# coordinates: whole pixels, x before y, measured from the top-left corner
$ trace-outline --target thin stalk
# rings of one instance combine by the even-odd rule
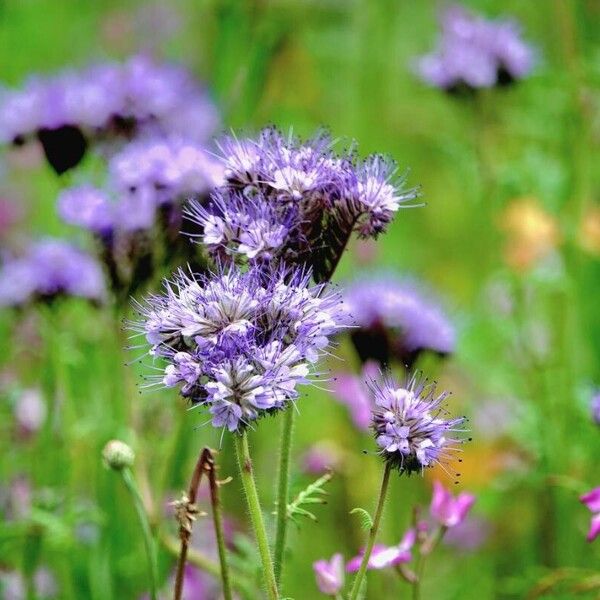
[[[213,453],[210,449],[205,447],[200,454],[194,469],[187,494],[178,504],[178,518],[180,526],[180,547],[174,592],[174,600],[180,600],[183,590],[185,567],[187,560],[193,524],[198,510],[195,504],[199,485],[203,474],[206,473],[209,480],[214,527],[217,542],[220,565],[215,574],[221,576],[224,600],[231,600],[232,596],[229,572],[226,556],[226,551],[223,530],[222,510],[218,491],[219,483],[216,478],[216,468]]]
[[[245,493],[249,512],[263,566],[265,584],[269,600],[278,600],[279,596],[264,522],[256,486],[254,479],[252,461],[250,455],[247,434],[245,430],[241,435],[234,436],[235,446],[241,478]]]
[[[378,500],[374,521],[369,533],[367,544],[364,553],[359,570],[354,580],[348,600],[357,600],[360,591],[362,582],[365,576],[369,559],[371,555],[380,523],[386,498],[391,470],[391,466],[388,462],[385,467]]]
[[[421,596],[421,585],[424,573],[426,559],[435,549],[444,536],[448,527],[442,526],[428,539],[422,544],[417,561],[415,570],[416,576],[412,584],[412,596],[413,600],[420,600]]]
[[[287,527],[287,509],[289,497],[290,459],[295,410],[292,405],[285,413],[283,419],[279,458],[276,534],[274,552],[274,569],[276,582],[279,587],[283,569],[283,561],[285,550]]]
[[[214,462],[211,454],[211,459],[208,463],[209,469],[208,473],[215,535],[217,543],[220,566],[223,596],[224,600],[232,600],[231,584],[230,579],[223,528],[222,507],[219,494],[219,483],[216,478],[216,470]]]
[[[131,472],[128,468],[124,468],[120,471],[124,482],[133,499],[135,508],[141,525],[147,558],[150,583],[150,596],[151,600],[157,600],[157,571],[156,550],[148,517],[143,501]]]

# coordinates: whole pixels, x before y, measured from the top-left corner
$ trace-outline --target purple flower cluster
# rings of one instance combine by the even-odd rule
[[[20,306],[38,298],[51,299],[61,295],[82,297],[95,301],[102,301],[105,297],[104,277],[99,264],[89,255],[61,240],[48,238],[31,245],[23,256],[7,258],[0,272],[0,306]]]
[[[443,356],[452,353],[455,347],[455,330],[448,318],[436,302],[414,282],[391,276],[378,276],[358,280],[348,287],[344,295],[346,307],[356,327],[352,331],[352,340],[362,361],[374,360],[386,366],[393,358],[405,364],[411,365],[423,351],[431,351]]]
[[[425,469],[450,460],[458,450],[457,446],[463,442],[456,434],[465,431],[460,427],[465,421],[464,417],[451,418],[442,406],[448,395],[445,391],[437,395],[435,383],[429,383],[416,374],[409,376],[403,385],[398,385],[389,374],[380,381],[371,381],[370,385],[375,405],[372,424],[377,444],[384,460],[403,473],[421,472]]]
[[[404,177],[398,177],[396,163],[378,154],[360,161],[351,150],[340,155],[333,152],[333,141],[323,132],[303,142],[292,135],[285,136],[274,128],[265,128],[256,139],[225,138],[219,142],[226,181],[207,207],[193,201],[189,209],[190,218],[204,228],[201,240],[215,256],[251,263],[277,260],[289,264],[298,264],[311,266],[317,282],[329,279],[352,233],[356,232],[361,237],[375,237],[385,229],[401,206],[418,195],[416,189],[404,189]]]
[[[310,274],[282,269],[270,274],[256,267],[244,272],[232,266],[205,276],[188,276],[181,271],[166,286],[166,294],[150,297],[146,306],[138,306],[144,320],[133,326],[144,334],[151,345],[150,356],[165,358],[167,365],[159,382],[167,386],[181,385],[181,394],[196,404],[208,406],[214,427],[226,427],[231,431],[239,431],[261,416],[284,408],[299,395],[296,385],[306,383],[312,364],[325,352],[329,344],[328,338],[344,326],[344,316],[339,307],[339,293],[327,290],[324,285],[310,286]]]
[[[39,77],[29,80],[20,90],[6,90],[0,94],[0,142],[21,144],[36,136],[43,145],[48,161],[59,174],[77,165],[82,158],[91,139],[112,137],[119,135],[128,137],[142,133],[179,134],[200,142],[206,141],[213,133],[219,122],[217,110],[204,89],[182,67],[156,62],[147,56],[137,55],[122,64],[102,64],[80,71],[69,71],[45,78]]]
[[[589,531],[588,530],[587,541],[590,542],[594,541],[600,534],[600,487],[597,487],[580,497],[580,501],[585,504],[592,514]]]
[[[203,196],[223,181],[222,169],[201,145],[178,137],[153,137],[132,142],[112,157],[109,163],[109,180],[105,190],[87,184],[65,189],[58,198],[58,212],[65,222],[85,228],[95,233],[103,235],[119,230],[134,231],[153,228],[160,207],[180,205],[188,195]]]
[[[454,5],[444,11],[441,21],[441,36],[436,50],[419,58],[416,63],[416,71],[424,81],[433,86],[452,92],[507,85],[528,75],[536,63],[536,52],[532,47],[522,40],[520,27],[515,21],[506,19],[490,20],[470,13],[461,6]]]

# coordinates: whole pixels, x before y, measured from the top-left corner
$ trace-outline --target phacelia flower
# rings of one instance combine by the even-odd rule
[[[344,564],[343,557],[340,553],[336,553],[329,561],[325,560],[320,560],[313,563],[313,567],[318,588],[325,595],[335,596],[342,590],[344,583]]]
[[[581,502],[585,504],[589,510],[593,513],[587,537],[587,542],[592,542],[600,533],[600,487],[598,487],[585,494],[580,497]]]
[[[280,269],[274,272],[253,268],[245,272],[232,265],[209,275],[189,276],[181,271],[165,285],[165,294],[150,297],[146,306],[137,306],[144,320],[133,326],[144,334],[151,345],[150,356],[163,358],[167,364],[159,382],[169,387],[178,385],[182,395],[194,403],[209,407],[214,427],[225,427],[231,431],[239,430],[260,417],[284,408],[298,397],[297,385],[306,383],[312,366],[327,349],[330,337],[345,325],[345,316],[339,307],[340,298],[337,292],[328,290],[324,285],[310,286],[310,273]]]
[[[107,64],[94,66],[81,71],[69,71],[45,78],[39,77],[30,80],[19,90],[6,90],[0,94],[0,143],[22,144],[35,137],[40,141],[50,165],[60,174],[77,165],[83,157],[90,142],[120,136],[128,137],[143,134],[183,135],[197,142],[204,142],[214,133],[219,121],[217,110],[205,91],[186,70],[174,65],[157,63],[148,57],[140,55],[131,58],[123,64]]]
[[[450,354],[454,351],[456,342],[456,333],[453,325],[438,304],[417,284],[410,280],[381,275],[374,277],[366,277],[358,280],[347,287],[344,296],[346,309],[351,316],[354,326],[351,331],[352,341],[362,361],[374,360],[385,366],[395,359],[406,365],[411,365],[423,351],[430,351],[443,356]]]
[[[438,481],[435,481],[433,485],[433,494],[430,507],[430,515],[441,525],[448,528],[454,527],[463,522],[476,499],[474,495],[467,493],[460,493],[456,497]]]
[[[47,414],[47,410],[45,402],[39,389],[33,388],[23,390],[16,400],[14,408],[14,417],[20,434],[25,437],[29,436],[38,432],[45,422]]]
[[[397,166],[390,159],[377,155],[361,161],[350,151],[340,154],[334,153],[332,140],[322,132],[306,142],[289,135],[285,136],[273,128],[266,128],[254,139],[225,138],[219,142],[226,181],[208,205],[190,204],[188,216],[204,230],[199,240],[221,259],[226,256],[241,262],[278,261],[312,267],[316,281],[328,281],[353,231],[360,237],[375,237],[385,229],[400,207],[417,196],[417,190],[404,188],[405,178],[397,176]]]
[[[409,376],[404,384],[400,385],[388,374],[380,381],[371,381],[369,385],[374,398],[374,405],[372,425],[382,458],[403,473],[422,472],[425,468],[432,467],[439,463],[443,464],[451,460],[462,441],[457,434],[464,431],[461,426],[465,422],[465,417],[451,418],[442,405],[449,394],[445,392],[437,394],[435,383],[430,383],[416,374]]]
[[[411,528],[405,534],[399,544],[390,547],[380,544],[376,544],[373,549],[367,565],[367,569],[382,569],[412,561],[412,549],[416,540],[416,530]],[[364,549],[360,554],[353,558],[347,563],[346,568],[347,572],[355,572],[359,570],[363,557]]]
[[[434,51],[419,58],[416,62],[415,68],[420,77],[430,85],[452,92],[507,85],[528,75],[536,64],[536,51],[522,39],[520,26],[517,22],[509,19],[487,20],[480,16],[472,14],[462,7],[457,5],[448,8],[443,14],[441,20],[441,34],[437,47]]]
[[[58,199],[58,212],[65,222],[87,229],[98,237],[113,285],[117,289],[124,288],[130,292],[152,274],[155,255],[172,264],[193,261],[198,252],[180,234],[183,225],[182,204],[190,196],[205,200],[210,190],[223,181],[223,168],[211,158],[205,148],[196,143],[174,136],[166,138],[154,137],[132,142],[111,158],[108,166],[109,176],[105,188],[97,188],[86,184],[68,188],[61,193]]]
[[[52,299],[58,296],[76,296],[99,302],[105,298],[105,290],[103,273],[98,263],[89,255],[62,240],[48,238],[31,245],[23,255],[7,259],[0,270],[0,306],[20,306],[36,299]]]

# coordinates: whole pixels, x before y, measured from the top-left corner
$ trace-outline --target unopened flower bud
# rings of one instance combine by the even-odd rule
[[[123,442],[118,440],[110,440],[103,449],[102,455],[105,463],[109,468],[119,471],[127,467],[131,467],[134,462],[135,456],[134,452],[130,446]]]

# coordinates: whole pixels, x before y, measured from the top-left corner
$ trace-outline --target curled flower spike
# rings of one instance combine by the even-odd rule
[[[342,590],[344,583],[344,566],[342,554],[336,553],[329,561],[325,560],[320,560],[313,563],[313,567],[318,588],[325,595],[335,596]]]
[[[581,502],[584,503],[593,514],[591,519],[590,528],[587,535],[587,541],[590,542],[594,541],[600,534],[600,487],[597,487],[580,497]]]
[[[438,481],[435,481],[433,485],[433,494],[430,507],[430,515],[441,525],[448,528],[456,526],[463,522],[476,499],[474,495],[467,493],[460,493],[456,497]]]
[[[375,237],[385,229],[401,206],[418,195],[416,189],[404,189],[404,177],[398,176],[396,164],[388,158],[377,155],[360,162],[352,152],[334,153],[332,140],[322,132],[305,142],[291,135],[285,136],[274,128],[265,128],[257,138],[243,139],[228,137],[219,142],[226,181],[208,206],[193,200],[189,207],[189,217],[204,231],[196,239],[207,246],[213,255],[244,263],[268,260],[311,267],[316,281],[328,280],[352,234],[362,237]]]
[[[371,381],[369,385],[374,398],[372,426],[381,457],[402,473],[422,472],[426,468],[445,463],[452,459],[462,441],[457,435],[465,430],[460,427],[465,421],[465,417],[449,418],[443,404],[449,394],[445,392],[437,394],[435,383],[429,383],[417,374],[410,375],[404,384],[400,385],[388,374],[381,381]]]
[[[167,364],[156,383],[168,386],[181,386],[181,394],[192,402],[209,408],[214,426],[239,431],[258,418],[284,408],[298,397],[297,385],[307,383],[313,364],[327,351],[330,337],[345,325],[345,314],[341,311],[339,294],[323,285],[310,285],[310,273],[283,268],[271,273],[257,267],[243,272],[232,266],[204,276],[189,276],[180,271],[173,280],[165,283],[165,294],[150,297],[145,305],[137,305],[143,319],[132,327],[143,334],[151,346],[149,355],[163,359]]]

